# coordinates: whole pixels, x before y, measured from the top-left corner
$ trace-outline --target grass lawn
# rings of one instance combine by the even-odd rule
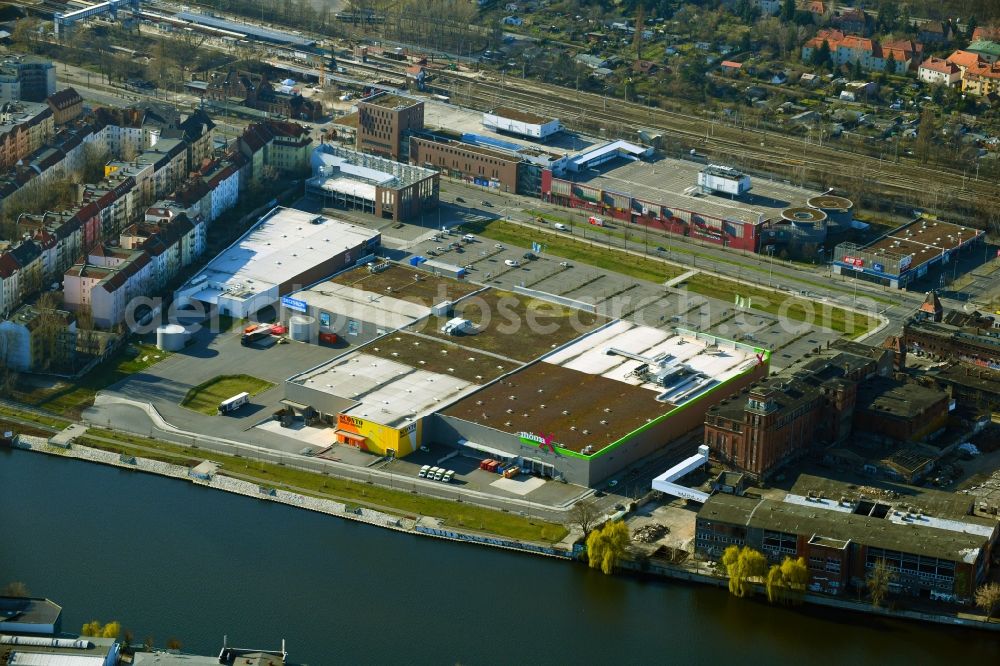
[[[24,392],[17,391],[14,397],[21,402],[34,405],[42,409],[77,419],[85,408],[92,406],[97,392],[133,374],[141,372],[170,354],[159,350],[152,344],[133,343],[126,345],[78,381],[61,383],[54,388],[36,389]]]
[[[658,261],[634,256],[617,249],[591,245],[586,242],[564,237],[557,232],[537,231],[499,220],[485,223],[466,224],[462,227],[487,238],[528,248],[533,240],[548,244],[546,252],[632,277],[661,283],[682,273],[684,269]],[[877,326],[877,320],[836,307],[830,306],[729,280],[700,273],[685,282],[691,292],[730,303],[735,294],[752,297],[752,308],[775,315],[780,315],[794,321],[810,321],[843,334],[847,337],[854,337]]]
[[[461,227],[464,232],[473,233],[499,242],[526,248],[530,248],[532,242],[542,242],[546,247],[545,252],[567,259],[612,271],[638,279],[659,283],[683,273],[682,269],[662,262],[629,254],[623,251],[575,239],[556,232],[529,229],[504,221],[493,221],[486,223],[465,223]]]
[[[181,402],[181,406],[204,414],[213,415],[217,413],[219,404],[226,399],[243,392],[256,395],[270,389],[275,385],[270,382],[244,374],[218,376],[192,388]]]
[[[42,416],[36,413],[17,409],[6,405],[0,405],[0,416],[8,416],[17,418],[41,425],[60,430],[69,426],[71,422],[55,417]]]
[[[648,244],[654,248],[660,243],[667,245],[671,254],[697,258],[707,261],[728,264],[734,266],[740,266],[743,270],[761,274],[769,274],[769,268],[765,264],[755,265],[703,252],[676,242],[671,237],[654,234],[653,238],[657,241]],[[530,209],[525,212],[537,218],[539,217],[551,222],[558,222],[585,229],[588,233],[619,238],[624,238],[626,233],[607,227],[585,227],[585,223],[565,217],[560,217],[548,212]],[[830,289],[850,294],[852,290],[832,282],[796,277],[793,281],[798,285],[807,285],[815,288]],[[628,239],[637,245],[636,239],[641,228],[637,226],[630,227],[625,223],[618,225],[630,231]],[[808,269],[814,268],[815,264],[803,261],[783,260],[783,262]],[[866,297],[878,302],[892,304],[891,299],[867,293]]]
[[[703,274],[699,274],[686,281],[687,289],[700,295],[729,302],[735,293],[752,299],[751,308],[757,310],[796,321],[807,322],[826,327],[843,334],[847,337],[854,337],[877,326],[878,322],[873,318],[819,302],[795,297]]]
[[[91,427],[90,435],[77,439],[81,444],[119,453],[184,465],[192,465],[206,459],[219,463],[221,472],[240,478],[247,478],[266,486],[277,487],[317,497],[386,510],[396,515],[415,517],[421,515],[441,518],[450,527],[463,528],[522,540],[556,543],[566,536],[568,530],[562,525],[508,513],[381,487],[263,462]],[[109,438],[111,442],[95,438]]]

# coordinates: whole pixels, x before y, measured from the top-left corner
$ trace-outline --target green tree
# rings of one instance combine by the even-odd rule
[[[890,51],[885,61],[885,70],[887,74],[893,74],[893,75],[897,73],[896,58],[895,60],[894,52]]]
[[[974,32],[978,26],[977,18],[973,15],[969,17],[966,26],[966,37],[971,40]]]
[[[791,593],[788,597],[790,601],[800,602],[809,583],[810,576],[807,564],[805,558],[801,557],[797,558],[786,557],[781,566],[781,571],[783,580]]]
[[[888,593],[890,583],[894,580],[895,576],[888,566],[884,559],[878,559],[875,563],[866,581],[870,594],[873,606],[880,607]]]
[[[795,17],[796,9],[795,0],[783,0],[783,2],[780,13],[781,20],[785,23],[789,23],[793,21]]]
[[[605,524],[602,528],[591,531],[586,541],[589,566],[593,568],[599,568],[606,574],[611,574],[614,570],[621,558],[625,556],[630,542],[630,536],[628,528],[623,521],[615,521]]]
[[[740,548],[731,545],[723,552],[722,563],[726,567],[729,578],[729,589],[734,596],[743,597],[752,592],[751,579],[761,580],[768,573],[767,560],[763,554],[747,546]]]
[[[811,61],[814,66],[818,67],[822,67],[826,66],[832,62],[831,55],[831,49],[827,40],[824,40],[818,49],[815,49],[812,54]]]
[[[82,625],[81,635],[85,636],[98,637],[102,636],[103,632],[103,626],[101,622],[96,619]]]
[[[765,583],[767,596],[770,603],[776,603],[785,599],[786,587],[780,565],[775,564],[770,567]]]
[[[121,633],[121,624],[117,621],[112,621],[103,627],[101,636],[105,638],[112,638],[117,639]]]
[[[976,590],[975,597],[976,605],[986,613],[987,621],[991,621],[993,613],[1000,601],[1000,583],[995,582],[991,582],[981,586]]]
[[[861,59],[859,58],[853,61],[852,72],[852,79],[856,80],[861,80],[864,75],[861,63]]]
[[[925,107],[922,111],[913,150],[914,150],[914,156],[923,163],[927,162],[935,145],[935,138],[937,131],[936,120],[934,112],[932,109]]]

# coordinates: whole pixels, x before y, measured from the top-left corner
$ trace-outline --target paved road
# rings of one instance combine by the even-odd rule
[[[352,465],[341,462],[301,456],[278,450],[273,450],[245,443],[226,441],[194,434],[184,433],[157,423],[138,405],[100,403],[84,412],[84,421],[102,427],[108,418],[118,430],[231,455],[290,466],[363,482],[369,482],[393,489],[418,492],[424,495],[473,504],[497,510],[537,517],[546,520],[563,523],[567,522],[566,508],[549,506],[526,500],[470,491],[462,488],[394,473],[391,468],[381,469]],[[608,495],[597,500],[604,510],[611,511],[615,505],[625,501],[622,496]]]
[[[627,248],[671,261],[682,267],[705,270],[764,287],[778,287],[814,300],[825,299],[834,304],[861,308],[885,316],[890,322],[884,331],[872,337],[870,342],[877,344],[900,329],[903,321],[922,303],[923,295],[892,290],[831,275],[828,265],[811,269],[750,253],[743,253],[694,242],[690,240],[633,227],[628,230],[628,238],[594,233],[586,222],[586,213],[547,204],[536,199],[492,192],[480,187],[449,180],[442,183],[442,201],[453,203],[458,196],[483,215],[514,220],[540,228],[551,229],[550,224],[537,224],[528,210],[541,210],[560,217],[574,219],[580,223],[572,228],[572,236],[621,248]],[[615,222],[616,231],[624,231],[625,224]],[[961,307],[960,303],[949,303],[953,307]]]

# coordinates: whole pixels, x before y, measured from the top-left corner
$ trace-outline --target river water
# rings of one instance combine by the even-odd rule
[[[332,664],[699,663],[779,664],[807,659],[809,664],[1000,664],[1000,634],[840,614],[820,609],[790,609],[730,597],[723,589],[609,576],[566,562],[405,535],[141,473],[20,451],[0,451],[0,583],[23,580],[35,595],[48,596],[64,607],[64,629],[77,632],[84,621],[117,619],[139,639],[151,635],[159,646],[176,637],[187,651],[210,654],[218,650],[226,633],[232,645],[273,649],[285,638],[292,662],[315,666]]]

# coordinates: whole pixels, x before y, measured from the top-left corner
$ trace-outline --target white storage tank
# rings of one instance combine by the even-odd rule
[[[187,342],[188,334],[185,328],[178,324],[166,324],[158,327],[156,331],[156,345],[159,350],[169,352],[174,352],[182,350]]]
[[[303,342],[312,342],[318,339],[318,324],[316,318],[308,315],[295,315],[289,318],[289,337],[293,340]]]

